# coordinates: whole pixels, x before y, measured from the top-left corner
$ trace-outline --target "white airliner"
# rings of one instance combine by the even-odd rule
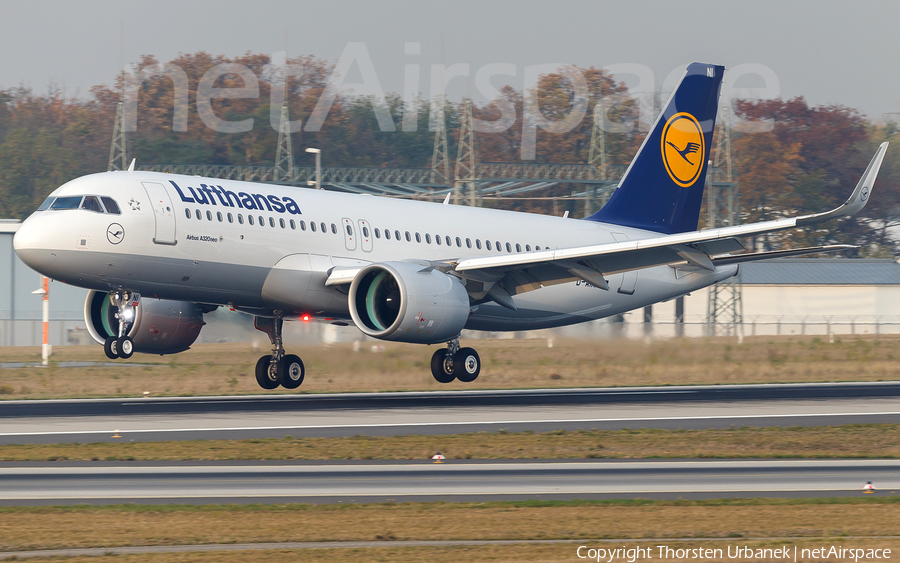
[[[256,380],[265,389],[298,387],[306,374],[300,357],[285,353],[281,336],[283,320],[301,318],[356,326],[366,335],[386,340],[428,344],[448,342],[431,357],[432,374],[439,382],[474,381],[481,369],[476,350],[458,347],[461,330],[517,331],[561,326],[598,319],[680,296],[736,275],[742,261],[852,248],[843,245],[749,254],[736,238],[803,226],[856,213],[866,205],[888,144],[882,144],[846,203],[829,212],[746,225],[698,231],[697,226],[724,67],[697,63],[689,66],[606,206],[585,220],[467,207],[199,177],[135,171],[99,173],[79,178],[60,186],[20,227],[13,242],[17,254],[28,266],[53,279],[90,289],[83,311],[90,332],[111,358],[129,358],[133,352],[168,354],[189,349],[203,325],[203,314],[223,305],[255,316],[255,326],[268,334],[274,350],[257,361]]]

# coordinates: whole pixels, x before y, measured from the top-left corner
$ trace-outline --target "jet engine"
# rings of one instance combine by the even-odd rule
[[[197,338],[203,325],[203,307],[196,303],[140,297],[137,306],[133,308],[134,318],[127,335],[133,339],[135,352],[159,354],[173,354],[187,350]],[[108,336],[118,334],[117,308],[111,304],[108,293],[89,291],[84,306],[84,317],[88,331],[96,342],[103,344]]]
[[[384,340],[429,344],[448,341],[459,335],[467,321],[470,310],[469,298],[461,280],[425,266],[403,262],[386,262],[369,265],[358,273],[351,284],[349,292],[349,307],[352,318],[358,328],[367,335]]]

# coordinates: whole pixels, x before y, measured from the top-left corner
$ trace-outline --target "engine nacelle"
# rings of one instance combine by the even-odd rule
[[[134,309],[134,320],[127,335],[133,339],[135,352],[159,354],[173,354],[187,350],[197,338],[204,323],[202,306],[194,303],[141,297]],[[84,316],[87,328],[91,336],[99,343],[104,343],[107,337],[118,334],[117,308],[111,304],[107,293],[89,291],[84,306]]]
[[[460,280],[433,269],[406,262],[386,262],[369,265],[356,275],[349,289],[349,309],[356,326],[367,335],[384,340],[429,344],[448,341],[459,335],[469,316],[470,306],[468,294]]]

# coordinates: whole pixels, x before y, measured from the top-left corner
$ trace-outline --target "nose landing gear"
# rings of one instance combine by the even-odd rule
[[[305,367],[299,356],[291,354],[285,354],[282,337],[283,318],[280,311],[276,311],[276,318],[256,317],[254,323],[255,328],[267,334],[272,345],[272,354],[263,356],[257,361],[255,372],[257,382],[261,388],[268,390],[276,389],[279,385],[287,389],[295,389],[301,385],[305,377]]]
[[[449,342],[446,350],[437,350],[433,355],[431,361],[431,369],[433,377],[440,383],[449,383],[456,379],[462,382],[469,383],[476,380],[480,372],[481,365],[479,356],[473,348],[460,348],[458,338]]]
[[[104,351],[109,359],[129,359],[134,353],[134,342],[127,334],[134,322],[135,310],[140,295],[122,289],[109,292],[110,304],[118,308],[115,317],[118,321],[118,329],[117,334],[108,336],[104,343]]]

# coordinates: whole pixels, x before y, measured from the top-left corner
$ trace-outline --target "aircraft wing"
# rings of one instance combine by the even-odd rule
[[[745,249],[736,237],[750,236],[809,225],[857,213],[866,205],[888,145],[885,141],[878,149],[849,198],[844,204],[828,212],[744,225],[665,235],[638,240],[532,252],[432,262],[422,265],[457,275],[467,280],[466,287],[472,297],[492,299],[505,307],[516,309],[511,296],[543,287],[580,279],[607,290],[606,275],[662,265],[671,265],[680,269],[713,271],[719,266],[772,258],[851,249],[852,245],[834,245],[758,253],[730,254]],[[328,273],[327,287],[350,284],[361,266],[332,268]]]
[[[691,267],[713,271],[717,265],[729,264],[765,258],[758,254],[730,255],[726,257],[713,257],[744,248],[734,237],[750,236],[809,225],[857,213],[866,205],[889,143],[882,143],[847,201],[840,206],[828,212],[744,225],[665,235],[638,240],[524,253],[462,259],[451,263],[448,269],[469,280],[500,287],[491,291],[501,295],[494,300],[511,302],[508,296],[536,289],[542,286],[582,279],[604,289],[608,288],[604,275],[656,266],[683,263]],[[799,249],[792,254],[833,251],[850,247],[838,246]],[[766,258],[775,257],[770,253],[764,253]]]

